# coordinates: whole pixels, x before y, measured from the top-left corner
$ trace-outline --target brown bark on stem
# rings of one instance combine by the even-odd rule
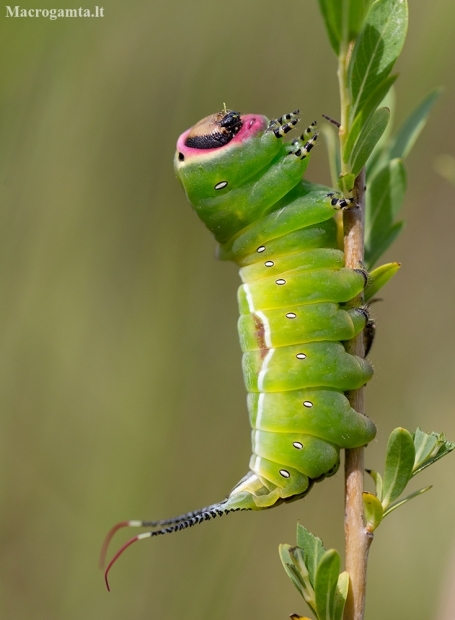
[[[366,531],[363,514],[364,447],[345,450],[345,547],[346,569],[350,577],[350,586],[344,614],[344,620],[363,620],[365,607],[366,580],[368,553],[374,535]],[[363,267],[364,251],[365,175],[363,169],[355,181],[354,194],[358,206],[344,211],[343,215],[345,264],[347,268],[357,269]],[[365,413],[364,402],[364,389],[360,388],[347,394],[352,407],[360,413]],[[347,343],[346,349],[350,353],[364,358],[364,342],[362,333]],[[363,295],[359,295],[352,303],[360,306],[363,302]]]

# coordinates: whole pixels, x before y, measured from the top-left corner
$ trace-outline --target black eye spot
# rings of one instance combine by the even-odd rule
[[[184,161],[185,157],[184,157],[183,153],[179,152],[178,155],[179,162],[180,161]]]

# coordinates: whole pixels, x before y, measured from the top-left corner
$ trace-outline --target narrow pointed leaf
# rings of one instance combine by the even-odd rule
[[[381,503],[379,499],[374,495],[365,491],[362,495],[364,508],[364,515],[366,524],[366,528],[369,532],[373,532],[378,526],[381,522],[384,515],[384,511]]]
[[[368,278],[368,283],[364,291],[364,298],[367,303],[397,272],[401,268],[401,263],[396,262],[392,262],[380,266],[371,271]]]
[[[351,116],[352,120],[347,138],[343,155],[344,161],[348,161],[355,143],[362,129],[366,124],[373,113],[384,99],[398,76],[393,75],[380,82],[372,92],[367,100],[362,103],[362,108],[358,110],[351,110]]]
[[[304,553],[305,563],[308,570],[310,583],[314,586],[317,567],[326,550],[325,549],[320,538],[316,537],[299,523],[297,525],[297,546],[302,549]]]
[[[365,251],[365,264],[367,269],[371,269],[384,253],[393,243],[405,227],[405,222],[401,221],[393,225],[388,232],[384,234],[382,238],[377,238],[371,241],[371,243]]]
[[[390,110],[384,107],[376,110],[362,130],[354,147],[350,161],[352,174],[357,176],[362,168],[364,167],[372,152],[385,130],[389,121],[390,115]]]
[[[327,148],[328,154],[331,182],[333,187],[337,186],[339,176],[341,171],[340,161],[339,142],[337,134],[331,126],[323,126],[321,130],[324,136]]]
[[[432,108],[436,101],[442,93],[442,89],[438,88],[427,95],[401,126],[392,143],[389,157],[394,158],[398,157],[403,159],[407,156],[417,140],[427,121]]]
[[[383,483],[382,476],[377,472],[376,471],[367,469],[367,473],[371,476],[375,483],[375,489],[377,498],[381,501],[382,501],[383,489]]]
[[[339,0],[319,0],[319,7],[324,20],[330,43],[337,56],[339,54],[341,38],[342,38],[342,2]]]
[[[335,596],[340,570],[340,556],[336,550],[332,549],[326,552],[320,561],[317,568],[315,582],[315,589],[316,609],[319,620],[332,620],[335,610]]]
[[[345,571],[340,574],[338,579],[337,586],[335,594],[334,609],[333,620],[342,620],[345,605],[348,593],[349,585],[349,574]]]
[[[291,620],[312,620],[307,617],[303,617],[297,614],[291,614],[290,616]]]
[[[390,435],[387,448],[385,467],[383,482],[383,496],[382,505],[385,510],[404,490],[411,477],[415,458],[415,449],[412,435],[405,428],[397,428]]]
[[[384,513],[384,517],[392,512],[412,499],[424,493],[432,488],[432,485],[421,489],[412,493],[403,499],[398,501],[391,504]]]
[[[389,75],[396,60],[400,53],[404,43],[407,29],[408,13],[406,0],[376,0],[371,7],[355,45],[349,66],[349,77],[352,105],[352,119],[356,116],[372,93]]]
[[[404,199],[406,187],[406,173],[401,159],[394,159],[387,164],[374,178],[367,192],[368,198],[365,219],[365,233],[366,259],[370,267],[375,263],[401,230],[403,225],[399,225],[394,222]]]

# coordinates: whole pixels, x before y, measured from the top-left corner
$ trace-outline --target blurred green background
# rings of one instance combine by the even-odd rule
[[[326,546],[342,548],[343,483],[341,473],[315,488],[307,499],[269,512],[238,514],[177,535],[144,542],[129,550],[111,572],[112,593],[107,594],[96,562],[103,537],[113,522],[130,518],[164,518],[220,500],[247,470],[250,442],[236,331],[238,278],[234,266],[214,261],[214,241],[194,216],[173,174],[172,161],[176,136],[199,119],[227,105],[244,112],[260,112],[272,117],[299,107],[308,122],[324,113],[338,118],[336,67],[315,1],[240,0],[220,1],[108,0],[103,19],[0,18],[0,135],[2,200],[0,233],[1,553],[0,615],[7,620],[99,620],[279,618],[307,610],[279,564],[278,542],[293,542],[297,519],[324,539]],[[438,155],[454,153],[455,73],[454,4],[451,0],[412,0],[409,38],[399,64],[397,122],[431,89],[441,84],[447,88],[408,163],[409,190],[404,211],[409,226],[385,258],[401,260],[404,267],[373,308],[379,331],[371,357],[377,373],[367,390],[368,411],[378,424],[379,434],[365,454],[368,466],[381,468],[387,435],[397,425],[443,431],[455,439],[454,231],[455,227],[454,188],[433,171]],[[370,557],[367,618],[454,619],[445,602],[453,570],[455,507],[453,456],[420,475],[419,486],[434,483],[435,489],[390,516],[377,533]],[[330,183],[324,146],[317,148],[307,177]],[[69,1],[48,4],[24,3],[21,7],[74,7]]]

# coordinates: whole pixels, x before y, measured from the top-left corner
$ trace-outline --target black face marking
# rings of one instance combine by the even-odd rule
[[[184,161],[185,157],[184,157],[183,153],[179,152],[178,155],[179,162],[180,161]]]
[[[287,470],[281,469],[283,470],[279,470],[280,475],[285,478],[290,478],[290,474]]]
[[[203,119],[194,126],[189,132],[185,142],[186,146],[199,149],[207,149],[218,148],[228,144],[241,129],[243,124],[240,113],[230,110],[226,110],[210,116]]]
[[[222,182],[218,182],[214,187],[215,190],[219,190],[223,189],[228,186],[228,181],[220,181]]]

